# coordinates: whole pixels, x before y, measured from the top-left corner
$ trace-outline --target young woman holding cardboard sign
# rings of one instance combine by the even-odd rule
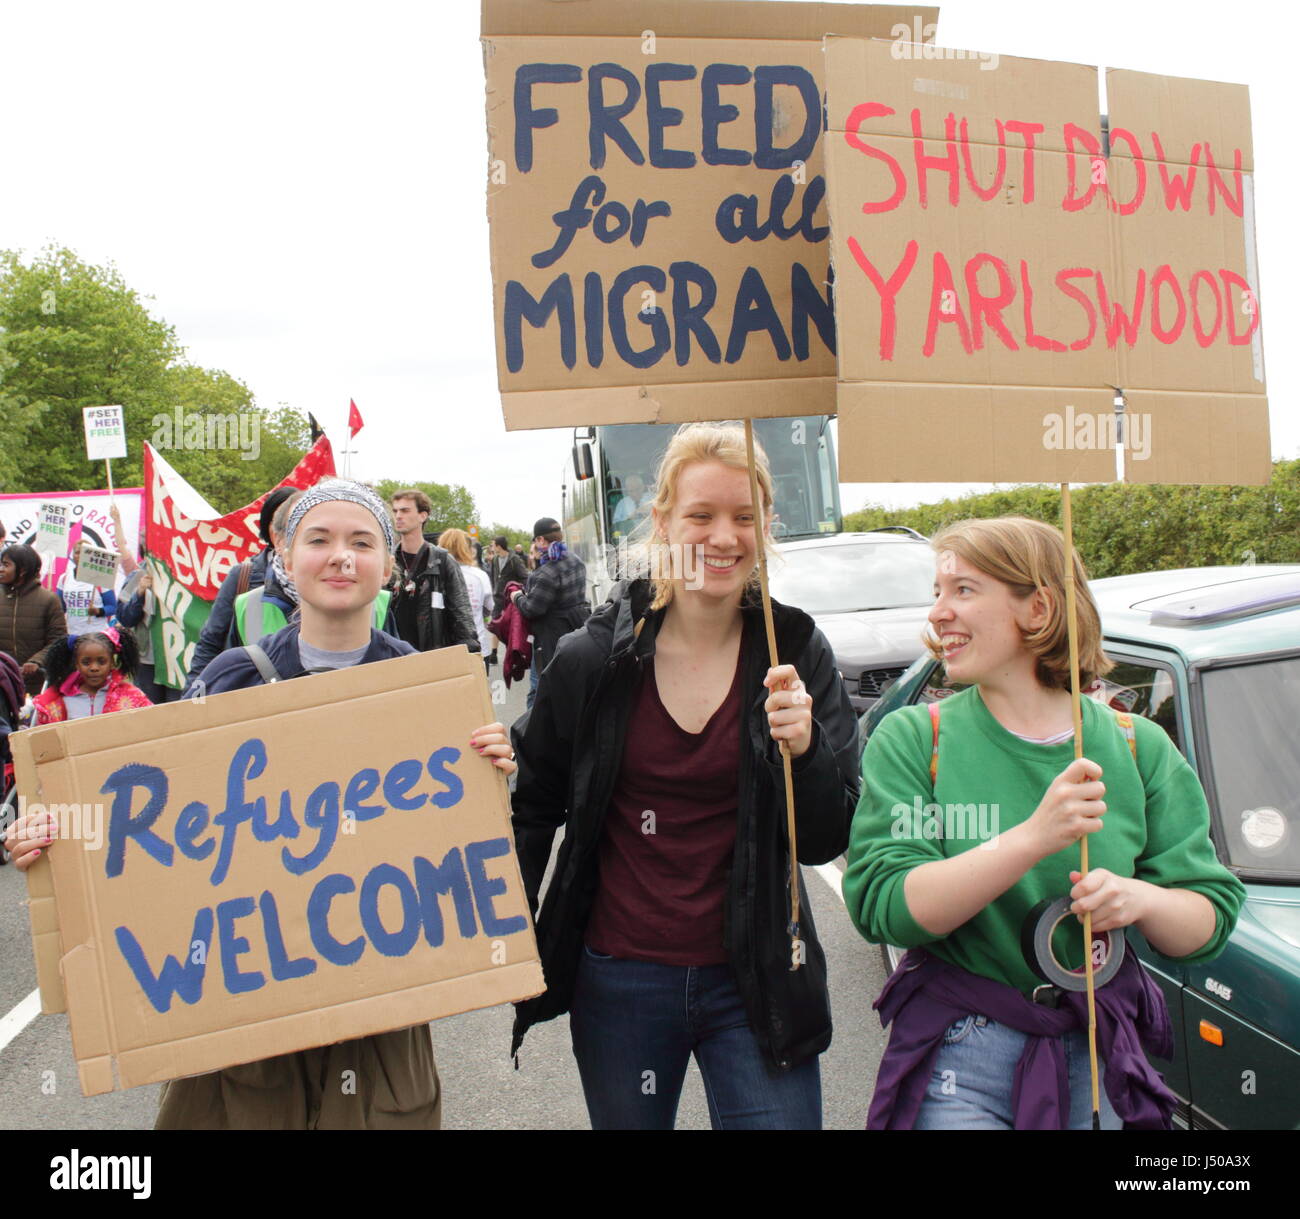
[[[518,1006],[514,1050],[530,1025],[570,1010],[573,1043],[593,1128],[671,1129],[688,1061],[693,1053],[703,1073],[714,1128],[817,1128],[822,1121],[818,1056],[831,1040],[825,960],[809,915],[800,929],[803,958],[793,970],[788,904],[790,866],[781,761],[774,742],[785,741],[793,757],[799,862],[824,863],[843,851],[857,791],[857,725],[828,644],[804,612],[773,604],[781,666],[769,668],[756,584],[757,545],[770,543],[771,481],[765,458],[760,462],[761,508],[752,503],[744,434],[735,426],[695,425],[678,431],[662,460],[651,518],[657,555],[677,564],[627,584],[579,630],[563,638],[540,682],[534,707],[512,730],[521,766],[513,805],[516,840],[526,890],[535,911],[557,828],[566,833],[536,928],[548,991]]]
[[[1007,517],[952,525],[933,540],[939,557],[929,650],[946,664],[948,681],[969,686],[953,697],[887,714],[870,738],[863,760],[864,790],[854,821],[843,888],[848,914],[868,940],[911,948],[876,1002],[892,1036],[878,1073],[868,1128],[1087,1128],[1092,1100],[1079,916],[1088,911],[1105,952],[1094,951],[1099,1054],[1106,1078],[1099,1111],[1102,1126],[1165,1126],[1175,1102],[1141,1052],[1170,1057],[1169,1023],[1162,995],[1123,946],[1123,928],[1134,925],[1166,957],[1200,961],[1216,957],[1233,929],[1245,891],[1218,861],[1209,837],[1209,809],[1195,774],[1157,722],[1083,699],[1084,758],[1074,759],[1065,601],[1065,543],[1059,531],[1041,522]],[[1099,616],[1077,554],[1071,554],[1079,606],[1079,667],[1083,689],[1113,667],[1102,650]],[[1089,835],[1092,867],[1085,878],[1078,870],[1080,836]]]
[[[279,1056],[168,1083],[163,1094],[156,1127],[194,1129],[397,1129],[438,1128],[442,1101],[427,1024]],[[241,647],[213,659],[187,697],[255,686],[273,678],[280,681],[414,653],[414,648],[371,627],[372,605],[392,571],[394,534],[386,508],[368,487],[335,479],[309,489],[293,508],[286,529],[286,566],[299,592],[300,620],[263,639],[260,655]],[[17,821],[7,837],[19,868],[29,867],[58,836],[58,826],[47,812]],[[509,775],[516,769],[504,728],[498,722],[474,731],[470,746]]]

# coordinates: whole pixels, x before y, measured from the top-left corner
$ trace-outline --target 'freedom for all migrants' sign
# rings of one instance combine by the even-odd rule
[[[768,3],[683,4],[652,0],[558,4],[484,0],[483,21],[489,148],[488,198],[500,391],[508,429],[834,412],[836,346],[827,239],[826,181],[823,170],[822,35],[829,31],[880,37],[933,22],[937,9],[912,6]]]
[[[15,735],[19,785],[36,803],[58,807],[62,827],[81,826],[81,840],[60,841],[29,875],[33,931],[44,1010],[62,1010],[65,996],[84,1094],[154,1082],[392,1029],[541,993],[542,977],[511,834],[505,778],[468,748],[470,732],[493,717],[480,659],[457,647],[211,697],[50,726]]]
[[[1097,72],[1093,67],[999,56],[991,72],[967,53],[829,36],[825,42],[829,124],[827,161],[838,333],[841,477],[852,480],[1106,481],[1115,477],[1115,395],[1124,394],[1126,480],[1173,483],[1260,483],[1271,473],[1254,226],[1254,173],[1248,94],[1245,86],[1108,70],[1108,128],[1099,113]]]

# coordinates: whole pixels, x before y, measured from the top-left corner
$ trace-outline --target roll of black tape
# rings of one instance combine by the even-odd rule
[[[1034,973],[1045,981],[1065,991],[1084,992],[1087,988],[1086,974],[1081,966],[1078,971],[1069,970],[1055,957],[1052,947],[1053,934],[1059,924],[1067,918],[1076,920],[1070,909],[1072,900],[1068,897],[1042,901],[1031,910],[1023,926],[1021,939],[1024,956]],[[1097,932],[1093,934],[1094,987],[1105,986],[1117,973],[1124,959],[1126,940],[1122,930]]]

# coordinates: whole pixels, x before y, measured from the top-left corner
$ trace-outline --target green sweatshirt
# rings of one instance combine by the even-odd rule
[[[1027,914],[1040,900],[1069,894],[1069,872],[1080,865],[1077,844],[1039,861],[1014,886],[949,935],[936,938],[913,919],[904,894],[904,878],[913,867],[972,849],[998,849],[980,846],[1031,817],[1051,782],[1073,761],[1073,742],[1044,746],[1024,741],[1000,726],[973,686],[942,704],[937,784],[930,783],[932,729],[927,705],[909,706],[885,716],[871,737],[863,757],[863,786],[852,827],[842,891],[852,920],[867,940],[910,948],[922,945],[945,961],[1029,993],[1041,982],[1023,958],[1019,937]],[[1165,887],[1189,889],[1204,895],[1216,909],[1214,936],[1186,961],[1210,960],[1221,951],[1234,926],[1245,894],[1244,887],[1217,859],[1209,835],[1209,810],[1197,777],[1160,725],[1135,715],[1137,762],[1112,711],[1087,697],[1083,701],[1084,755],[1101,766],[1107,809],[1103,829],[1089,837],[1090,866]],[[1054,942],[1061,963],[1077,969],[1082,960],[1082,937],[1076,922],[1062,923]]]

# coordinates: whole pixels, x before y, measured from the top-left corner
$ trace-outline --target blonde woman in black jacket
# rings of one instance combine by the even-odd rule
[[[818,1056],[831,1041],[825,960],[805,901],[802,914],[803,966],[791,970],[789,859],[779,741],[788,742],[793,760],[799,862],[821,864],[843,852],[859,787],[856,721],[828,645],[809,617],[795,608],[774,605],[780,666],[770,669],[756,585],[756,520],[770,542],[771,479],[760,454],[761,510],[752,505],[742,430],[733,426],[695,425],[678,431],[659,467],[651,557],[690,556],[676,579],[634,580],[578,630],[563,639],[539,686],[536,704],[512,731],[519,767],[513,819],[525,885],[535,912],[556,829],[565,828],[564,842],[536,925],[548,991],[517,1009],[514,1050],[531,1024],[569,1011],[573,1043],[593,1128],[672,1128],[688,1058],[699,1062],[714,1128],[818,1128],[822,1122]]]

